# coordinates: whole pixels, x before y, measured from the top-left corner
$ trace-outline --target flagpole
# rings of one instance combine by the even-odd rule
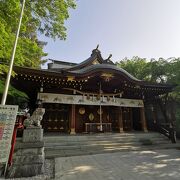
[[[5,105],[7,97],[9,86],[12,72],[14,60],[16,49],[19,35],[21,24],[24,10],[25,4],[25,0],[23,0],[22,4],[21,13],[19,19],[18,29],[17,30],[14,44],[11,57],[9,68],[5,84],[5,88],[3,94],[1,102],[1,105]]]
[[[102,123],[102,112],[101,99],[101,81],[100,84],[100,93],[99,91],[100,95],[100,132],[104,131],[103,130]]]

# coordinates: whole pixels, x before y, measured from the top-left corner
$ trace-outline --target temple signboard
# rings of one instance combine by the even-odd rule
[[[72,95],[60,94],[44,93],[40,93],[39,92],[38,97],[43,103],[56,103],[67,104],[92,105],[96,105],[109,106],[135,107],[144,107],[143,100],[135,99],[128,99],[120,98],[112,96],[113,97],[103,96],[99,97],[91,95]]]
[[[12,105],[0,105],[0,164],[7,163],[9,156],[9,152],[10,152],[12,136],[16,119],[17,112],[18,110],[18,106]]]

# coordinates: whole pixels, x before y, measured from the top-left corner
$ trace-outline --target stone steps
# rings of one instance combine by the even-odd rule
[[[56,146],[60,145],[62,146],[75,145],[79,144],[77,145],[87,145],[89,144],[94,145],[98,145],[103,144],[101,145],[106,145],[110,143],[115,145],[117,144],[124,143],[122,144],[127,143],[128,144],[133,143],[135,143],[140,141],[140,139],[126,139],[122,140],[98,140],[98,141],[96,140],[92,141],[94,140],[88,141],[71,141],[63,142],[65,141],[61,142],[63,141],[56,142],[58,141],[54,142],[45,142],[45,147],[48,147],[52,145],[52,146]],[[171,142],[167,139],[159,138],[151,138],[152,141],[156,143],[160,143],[163,142],[167,143]],[[142,138],[145,139],[147,138]]]
[[[120,141],[120,142],[125,140],[128,141],[136,141],[141,138],[156,139],[168,139],[162,135],[158,134],[145,133],[143,134],[127,135],[121,134],[115,134],[117,135],[109,134],[96,136],[92,135],[93,136],[89,135],[79,136],[80,135],[73,136],[69,135],[65,136],[55,136],[53,137],[49,136],[45,136],[44,139],[45,143],[59,143],[59,142],[63,143],[67,143],[74,142],[74,143],[81,142],[89,142],[94,141],[92,142],[109,141],[116,141],[116,142]]]
[[[119,142],[121,143],[115,142],[109,142],[103,143],[101,142],[97,143],[91,142],[93,143],[83,143],[85,144],[79,143],[60,144],[56,144],[50,143],[52,144],[46,144],[45,147],[47,149],[78,149],[94,147],[98,146],[99,147],[112,147],[110,146],[116,147],[136,145],[141,146],[142,144],[142,143],[138,141],[136,142]],[[171,142],[163,140],[159,140],[157,141],[152,141],[154,145],[157,144],[155,145],[164,144],[168,144]]]
[[[158,133],[126,133],[122,134],[118,133],[99,134],[72,135],[46,136],[44,137],[45,145],[45,154],[46,158],[60,157],[73,156],[85,155],[94,154],[106,153],[123,151],[127,151],[147,149],[164,148],[179,147],[178,144],[173,145],[168,138]],[[146,145],[143,145],[144,141],[147,143],[150,141],[150,144]]]

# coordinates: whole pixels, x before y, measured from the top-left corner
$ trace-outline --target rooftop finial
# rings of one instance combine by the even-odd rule
[[[112,56],[112,55],[111,53],[107,59],[109,60]]]
[[[100,51],[98,50],[99,46],[99,43],[96,48],[97,49],[93,49],[92,52],[91,56],[95,54],[98,55],[96,54],[100,54]]]
[[[96,48],[97,51],[99,47],[99,43]]]

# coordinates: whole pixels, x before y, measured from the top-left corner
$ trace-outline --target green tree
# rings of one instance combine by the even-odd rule
[[[165,83],[167,82],[168,74],[168,67],[172,64],[168,63],[168,61],[162,58],[157,59],[159,60],[151,59],[150,62],[147,62],[150,70],[150,78],[151,76],[150,81],[152,82]]]
[[[180,58],[170,58],[166,60],[167,59],[159,58],[158,60],[154,59],[148,60],[144,58],[141,58],[136,56],[131,59],[125,58],[122,60],[116,63],[118,67],[120,67],[124,69],[131,74],[137,78],[141,80],[145,80],[150,82],[159,83],[163,83],[176,84],[177,86],[177,92],[178,92],[180,84],[180,70],[179,72],[180,66]]]
[[[168,71],[167,78],[167,83],[173,84],[177,85],[176,86],[173,92],[172,93],[173,96],[176,100],[180,102],[180,58],[171,58],[170,62],[170,66],[167,66],[167,73]]]
[[[131,74],[137,78],[141,80],[144,80],[155,83],[164,83],[176,85],[173,91],[167,95],[167,94],[161,97],[158,101],[159,106],[166,122],[171,122],[175,120],[175,114],[176,116],[177,124],[180,130],[180,108],[179,110],[180,104],[180,58],[170,58],[166,60],[167,59],[160,58],[157,60],[155,59],[147,60],[143,58],[135,57],[131,58],[133,59],[128,59],[126,58],[116,63],[117,65],[118,66],[124,69]],[[168,111],[171,111],[172,116],[170,121],[168,114],[167,116]],[[174,107],[176,104],[176,112],[174,112],[175,108]]]
[[[14,63],[16,65],[36,68],[40,68],[40,66],[43,62],[42,57],[45,57],[47,54],[43,52],[43,47],[46,43],[39,41],[38,38],[37,33],[41,33],[48,37],[56,39],[66,40],[66,28],[64,24],[65,20],[69,19],[69,14],[68,12],[69,8],[75,8],[75,4],[74,0],[26,0],[25,8],[19,37],[16,52]],[[13,46],[21,9],[21,0],[0,0],[0,79],[3,80],[0,82],[1,90],[4,81],[2,74],[8,71],[7,63],[8,65],[10,59]]]
[[[32,67],[38,67],[39,69],[41,62],[42,64],[41,57],[48,55],[43,52],[43,47],[45,43],[40,42],[37,37],[37,33],[39,32],[49,37],[54,39],[58,38],[64,40],[66,39],[66,29],[64,25],[64,21],[70,17],[68,12],[69,8],[75,8],[75,4],[73,0],[26,0],[25,8],[17,47],[15,59],[15,63],[16,65]],[[20,0],[0,0],[0,61],[4,63],[8,63],[10,58],[13,45],[19,17],[21,8]],[[7,69],[4,65],[0,64],[0,74]]]
[[[125,58],[122,60],[116,63],[117,66],[125,70],[135,77],[141,80],[148,80],[149,82],[150,78],[150,68],[148,64],[146,59],[145,58],[141,58],[137,56],[135,56],[131,59]]]

